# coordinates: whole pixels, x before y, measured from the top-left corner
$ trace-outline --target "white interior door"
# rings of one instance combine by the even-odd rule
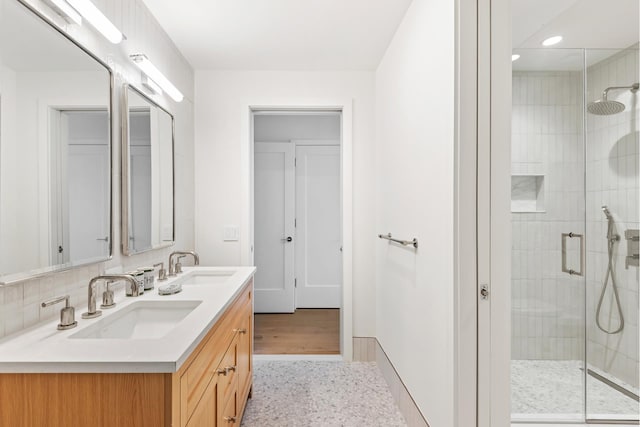
[[[110,238],[109,215],[109,156],[109,145],[70,145],[68,153],[69,235],[69,255],[71,261],[75,260],[102,257],[109,253]]]
[[[342,272],[341,257],[340,184],[340,146],[297,146],[296,151],[296,255],[296,308],[339,308],[341,304]]]
[[[135,250],[143,250],[151,248],[151,232],[152,202],[151,198],[152,194],[151,146],[130,146],[130,159],[131,199],[130,203],[131,227],[129,247]]]
[[[255,264],[257,268],[254,285],[255,289],[255,312],[273,312],[290,313],[295,310],[294,301],[294,250],[295,244],[294,211],[295,185],[294,162],[294,145],[289,143],[255,143],[254,163],[255,255]]]
[[[62,198],[61,207],[63,214],[62,227],[63,262],[72,262],[76,260],[104,257],[109,254],[110,245],[109,200],[110,187],[109,182],[111,175],[110,171],[108,131],[108,115],[107,111],[75,110],[60,112],[62,138],[60,144],[64,159],[59,172],[64,188],[59,196]]]

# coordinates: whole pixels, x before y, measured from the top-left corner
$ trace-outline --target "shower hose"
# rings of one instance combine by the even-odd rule
[[[614,244],[619,240],[619,236],[615,235],[613,228],[614,225],[612,220],[608,220],[608,227],[607,237],[608,247],[608,266],[598,303],[596,313],[596,323],[599,329],[607,334],[616,334],[621,332],[624,328],[624,318],[620,301],[617,284],[615,276],[613,259],[614,257]],[[614,330],[609,330],[602,326],[600,322],[600,314],[606,291],[609,281],[611,278],[611,285],[620,319],[618,328]]]

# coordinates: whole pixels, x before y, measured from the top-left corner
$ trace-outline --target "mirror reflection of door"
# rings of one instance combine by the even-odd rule
[[[57,153],[52,159],[51,172],[52,176],[51,197],[52,210],[51,257],[53,263],[68,263],[81,259],[101,258],[109,255],[110,241],[109,210],[110,175],[108,114],[106,110],[74,109],[72,110],[52,110],[52,127],[54,134],[51,142],[59,149],[51,151]]]
[[[149,109],[131,110],[129,118],[130,152],[130,177],[131,181],[130,206],[131,229],[129,239],[130,247],[135,251],[145,250],[152,247],[152,176],[151,115]]]

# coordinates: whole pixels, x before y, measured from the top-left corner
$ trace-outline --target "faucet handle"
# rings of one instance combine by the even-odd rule
[[[158,271],[158,281],[163,281],[167,280],[167,273],[164,267],[164,262],[160,262],[158,263],[153,265],[154,268],[160,266],[160,268]]]
[[[115,307],[116,303],[114,301],[114,292],[110,287],[111,284],[115,283],[115,281],[106,281],[105,291],[103,293],[103,301],[100,307],[100,308],[105,309],[109,309]]]
[[[70,295],[64,295],[47,300],[41,303],[41,305],[43,308],[65,301],[65,307],[61,309],[60,314],[60,322],[56,328],[60,330],[64,330],[73,328],[77,326],[77,321],[75,321],[75,311],[74,307],[70,306]]]
[[[180,260],[183,258],[185,258],[186,255],[180,255],[182,256],[178,256],[175,266],[175,273],[178,274],[183,272],[182,268],[182,264]]]

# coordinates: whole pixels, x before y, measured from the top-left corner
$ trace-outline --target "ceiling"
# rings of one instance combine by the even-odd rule
[[[583,68],[583,52],[569,49],[586,49],[586,65],[591,65],[639,42],[640,36],[640,2],[636,0],[512,0],[512,32],[514,52],[521,54],[521,58],[513,63],[514,70],[577,70]],[[562,42],[550,48],[546,48],[541,45],[542,40],[555,35],[563,36]],[[522,49],[537,49],[534,51],[522,51]]]
[[[178,3],[164,0],[144,0],[144,2],[190,63],[196,69],[311,70],[368,70],[376,68],[412,0],[182,0]]]

